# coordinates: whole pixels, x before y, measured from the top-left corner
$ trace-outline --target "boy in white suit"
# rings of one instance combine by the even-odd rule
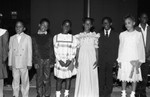
[[[21,87],[22,97],[28,97],[29,95],[29,81],[28,70],[30,70],[32,66],[32,44],[31,37],[28,35],[24,33],[25,28],[23,23],[24,22],[20,20],[16,22],[16,24],[15,28],[16,34],[14,36],[10,37],[9,48],[9,64],[8,64],[11,70],[12,70],[13,78],[12,86],[13,90],[13,97],[19,97],[19,93],[20,77],[21,79]]]

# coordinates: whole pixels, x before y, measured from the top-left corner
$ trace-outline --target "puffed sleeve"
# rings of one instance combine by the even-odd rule
[[[138,45],[137,50],[138,48],[138,53],[139,61],[142,63],[146,62],[145,61],[145,54],[144,41],[142,35],[142,33],[140,33],[139,36],[139,41],[137,47]]]
[[[78,34],[74,36],[76,39],[76,47],[79,48],[80,48],[80,34]]]
[[[57,38],[56,40],[57,36],[56,34],[53,39],[54,50],[55,58],[58,60],[60,60],[59,51],[58,47],[59,49],[58,45],[57,40],[56,42]]]
[[[122,48],[122,42],[123,44],[122,39],[122,34],[120,34],[119,37],[119,43],[118,56],[117,61],[119,64],[120,60],[120,56],[122,52],[121,50]]]
[[[98,41],[100,36],[99,32],[98,35],[97,33],[94,39],[94,46],[95,48],[99,48],[98,43],[99,45]]]

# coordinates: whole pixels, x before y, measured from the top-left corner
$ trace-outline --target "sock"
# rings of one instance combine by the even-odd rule
[[[68,96],[69,94],[69,90],[65,90],[64,96]]]
[[[133,91],[132,90],[131,95],[135,95],[135,92]]]
[[[61,93],[60,91],[56,91],[56,97],[60,97]]]

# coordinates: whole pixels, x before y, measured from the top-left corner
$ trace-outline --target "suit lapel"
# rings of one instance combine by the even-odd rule
[[[14,42],[16,47],[20,46],[19,45],[17,37],[17,33],[14,38]]]
[[[22,33],[20,41],[20,43],[21,45],[25,37],[25,35],[26,34]]]
[[[146,48],[147,50],[150,45],[150,26],[148,26],[147,31],[146,44]]]

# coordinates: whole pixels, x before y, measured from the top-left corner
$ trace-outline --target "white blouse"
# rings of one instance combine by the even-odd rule
[[[67,60],[73,60],[71,59],[75,58],[77,46],[77,39],[75,38],[76,37],[70,34],[64,34],[60,33],[60,34],[54,36],[53,43],[54,41],[54,50],[56,58],[58,61],[61,60],[66,63]]]
[[[143,38],[142,33],[135,30],[136,31],[131,32],[125,31],[120,34],[119,38],[120,40],[119,49],[117,61],[120,62],[135,60],[138,60],[143,63],[145,62],[145,51],[144,42]]]

